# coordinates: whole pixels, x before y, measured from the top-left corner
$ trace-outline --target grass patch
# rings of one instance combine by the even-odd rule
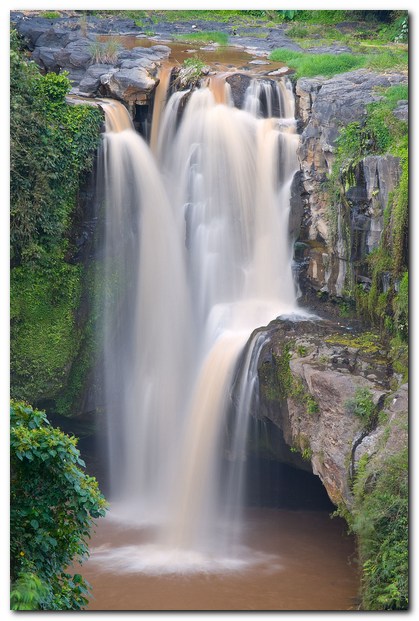
[[[221,46],[227,46],[229,37],[226,33],[214,31],[208,32],[195,32],[186,34],[178,35],[177,38],[184,41],[194,43],[203,43],[207,44],[212,43],[216,43]]]
[[[182,10],[172,11],[168,11],[147,11],[147,14],[156,13],[161,20],[172,22],[199,21],[212,21],[226,23],[231,23],[235,25],[241,24],[254,24],[261,20],[265,21],[272,18],[264,11],[228,10]]]
[[[92,56],[92,61],[95,63],[113,64],[117,59],[119,49],[120,50],[121,46],[115,38],[111,38],[104,43],[97,41],[93,42],[89,47],[89,51]]]
[[[369,69],[380,72],[392,69],[390,70],[403,71],[408,69],[408,54],[407,50],[390,49],[388,50],[382,50],[379,52],[374,54],[370,54],[367,56],[366,65]]]
[[[281,48],[275,50],[271,53],[269,58],[274,61],[285,63],[296,71],[296,77],[311,77],[318,76],[331,77],[336,74],[343,73],[365,66],[366,61],[366,57],[350,54],[309,54],[302,52],[298,52]]]
[[[287,29],[286,34],[292,38],[299,39],[313,39],[321,37],[322,40],[335,41],[341,41],[347,39],[346,35],[335,27],[325,27],[324,25],[312,24],[296,24]]]
[[[40,16],[47,19],[56,19],[61,17],[61,15],[59,12],[55,11],[44,11],[42,12],[41,12]]]

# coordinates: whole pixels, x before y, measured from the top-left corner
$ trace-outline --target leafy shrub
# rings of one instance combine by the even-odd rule
[[[11,217],[10,226],[12,263],[16,265],[22,262],[35,260],[61,243],[63,236],[69,225],[82,175],[92,167],[94,153],[99,143],[99,130],[103,114],[97,109],[87,106],[71,106],[66,104],[65,97],[70,88],[70,83],[65,74],[59,75],[52,73],[42,76],[34,63],[26,61],[19,49],[19,43],[16,33],[12,32],[10,59],[10,139],[10,162],[11,172],[10,187]]]
[[[76,356],[82,335],[76,317],[81,295],[82,266],[69,263],[72,249],[68,240],[76,212],[79,187],[86,173],[92,169],[95,153],[100,139],[101,111],[90,106],[68,105],[65,98],[71,85],[66,75],[53,73],[41,75],[37,66],[26,60],[20,49],[21,45],[16,32],[11,32],[11,121],[11,219],[10,226],[12,269],[10,277],[11,287],[11,345],[12,397],[28,399],[32,402],[44,397],[53,398],[62,393],[69,370]]]
[[[405,610],[408,606],[409,547],[408,542],[408,454],[406,448],[386,458],[377,472],[367,462],[358,471],[354,488],[355,503],[350,520],[351,529],[358,537],[358,546],[363,568],[363,607],[367,610]]]
[[[397,34],[395,35],[394,40],[395,42],[400,43],[407,42],[408,40],[408,17],[406,16],[407,17],[402,17],[398,24],[396,25],[399,29]]]
[[[355,392],[354,398],[348,400],[345,405],[347,411],[361,419],[361,420],[366,427],[372,422],[376,409],[375,405],[373,401],[373,396],[370,390],[366,388],[357,388]]]
[[[11,601],[13,609],[74,610],[86,606],[89,586],[79,574],[71,575],[65,570],[73,561],[81,562],[88,554],[87,542],[95,518],[105,515],[106,502],[99,490],[96,480],[83,472],[84,464],[76,447],[78,441],[50,425],[44,412],[35,410],[23,402],[12,401],[10,410],[11,456],[11,500],[10,513],[11,547]]]

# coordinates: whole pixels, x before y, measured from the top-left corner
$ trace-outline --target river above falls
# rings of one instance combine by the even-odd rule
[[[357,595],[359,584],[354,540],[346,535],[346,526],[342,519],[331,519],[327,511],[296,511],[272,509],[247,509],[243,545],[248,555],[241,566],[218,572],[212,567],[207,571],[187,571],[168,574],[151,559],[149,541],[150,531],[128,526],[109,517],[101,520],[91,541],[91,557],[82,567],[81,572],[94,589],[88,606],[89,610],[117,610],[172,611],[181,610],[210,611],[353,610],[357,608]]]
[[[282,63],[269,60],[266,53],[255,48],[236,45],[221,46],[216,43],[203,44],[202,42],[190,42],[178,40],[169,40],[158,37],[150,38],[132,35],[98,35],[98,41],[104,43],[111,41],[121,48],[130,50],[138,47],[149,48],[153,46],[162,44],[168,46],[171,50],[169,62],[180,66],[186,60],[192,58],[198,58],[208,65],[213,71],[230,73],[238,71],[256,75],[284,75],[292,71]]]

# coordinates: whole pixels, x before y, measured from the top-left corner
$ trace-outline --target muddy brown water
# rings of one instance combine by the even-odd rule
[[[110,39],[117,42],[122,48],[131,49],[138,47],[148,48],[160,44],[167,45],[172,51],[168,62],[181,65],[187,58],[197,57],[210,66],[215,71],[223,72],[243,70],[253,74],[268,74],[284,67],[284,63],[271,61],[257,53],[253,53],[241,47],[204,45],[200,43],[191,43],[176,41],[171,41],[143,38],[127,35],[116,36],[106,35],[99,35],[98,40],[104,43]]]
[[[110,559],[107,563],[99,552],[106,550],[113,552],[125,546],[140,546],[146,543],[148,536],[145,530],[125,526],[108,518],[100,520],[90,543],[91,557],[81,568],[81,572],[93,587],[93,595],[88,606],[88,610],[175,611],[315,611],[323,610],[336,611],[356,609],[359,580],[354,540],[347,536],[345,523],[339,519],[331,519],[327,511],[295,511],[272,509],[248,509],[246,516],[245,545],[260,559],[246,569],[232,572],[149,575],[122,568],[122,564],[114,565]]]

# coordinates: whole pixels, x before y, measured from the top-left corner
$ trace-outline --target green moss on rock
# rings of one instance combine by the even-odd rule
[[[80,302],[81,286],[81,266],[67,264],[58,259],[41,268],[24,266],[13,269],[11,273],[11,393],[13,397],[35,401],[53,397],[64,388],[71,364],[77,354],[80,334],[76,321],[76,313]]]

